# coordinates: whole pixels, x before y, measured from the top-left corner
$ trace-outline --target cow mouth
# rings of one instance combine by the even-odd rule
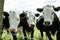
[[[10,29],[10,32],[16,32],[15,29]]]
[[[30,28],[34,28],[34,25],[32,24],[29,25]]]
[[[48,24],[43,23],[44,26],[51,26],[51,25],[47,23]]]
[[[49,25],[43,25],[46,26],[51,26]]]

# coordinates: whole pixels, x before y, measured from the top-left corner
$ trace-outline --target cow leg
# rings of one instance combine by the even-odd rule
[[[60,40],[60,31],[58,31],[57,36],[57,40]]]
[[[17,40],[17,37],[15,32],[11,32],[13,37],[13,40]]]
[[[22,33],[23,29],[24,28],[20,27],[18,29],[20,40],[22,40],[23,34]]]
[[[51,35],[48,31],[46,33],[49,39],[50,40],[52,40]]]
[[[23,28],[24,39],[27,40],[27,36],[25,30]]]
[[[34,28],[33,28],[31,33],[31,37],[32,39],[30,40],[33,40],[34,34]]]
[[[2,30],[1,35],[3,33],[3,29],[4,27],[2,25]]]
[[[2,30],[1,35],[3,33],[4,25],[2,25]]]
[[[43,31],[39,31],[41,32],[41,36],[43,40]]]

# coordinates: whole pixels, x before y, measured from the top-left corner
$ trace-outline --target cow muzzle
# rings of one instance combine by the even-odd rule
[[[10,29],[10,32],[16,32],[16,30],[14,29]]]
[[[48,26],[50,26],[50,22],[48,21],[47,21],[43,23],[43,25]]]
[[[34,24],[30,24],[30,26],[28,27],[34,28]]]

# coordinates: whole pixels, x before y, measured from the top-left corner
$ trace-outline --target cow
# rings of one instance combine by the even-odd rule
[[[16,10],[11,10],[11,12],[10,10],[8,14],[8,12],[4,12],[3,17],[3,21],[2,25],[3,23],[2,28],[3,31],[3,28],[7,29],[8,34],[10,32],[11,32],[13,37],[13,40],[17,40],[16,32],[19,24],[20,20],[19,12]]]
[[[57,40],[60,40],[60,29],[59,31],[60,26],[60,22],[57,15],[56,16],[55,10],[56,12],[60,10],[60,7],[55,7],[51,5],[46,5],[45,7],[41,8],[37,8],[38,13],[39,12],[42,12],[44,14],[40,16],[36,21],[36,25],[37,29],[41,32],[42,39],[43,37],[43,32],[46,32],[47,36],[48,36],[49,40],[52,40],[51,34],[51,32],[53,36],[57,31]]]
[[[20,21],[20,25],[18,25],[23,27],[23,29],[24,39],[27,40],[27,36],[28,37],[30,33],[31,35],[31,40],[33,40],[34,28],[35,22],[34,24],[35,17],[34,13],[29,11],[22,11],[24,12],[20,14],[20,19],[21,17]],[[27,35],[28,32],[28,36]]]

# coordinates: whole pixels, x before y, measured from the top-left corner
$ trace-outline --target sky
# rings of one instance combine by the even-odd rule
[[[32,11],[36,13],[37,13],[36,9],[39,8],[44,8],[42,7],[48,4],[56,6],[54,7],[60,6],[59,3],[60,5],[60,0],[5,0],[4,3],[4,11],[10,12],[8,11],[13,10],[15,9],[19,11],[20,12],[25,11],[29,10],[27,11]],[[56,12],[59,17],[60,15],[60,11],[59,11],[57,12]]]

